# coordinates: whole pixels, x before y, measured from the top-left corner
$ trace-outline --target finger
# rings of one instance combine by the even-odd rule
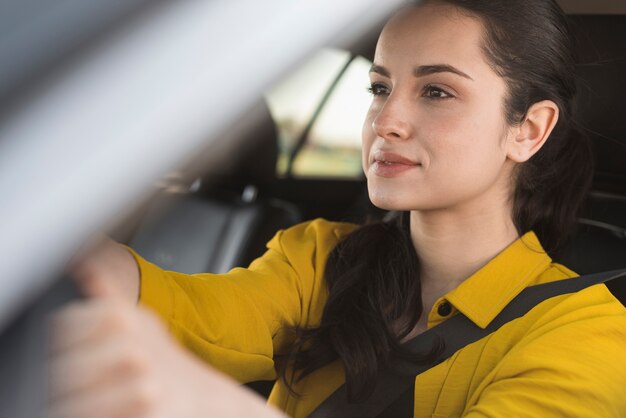
[[[123,300],[123,297],[118,288],[117,289],[109,278],[97,272],[87,271],[75,271],[71,273],[74,275],[75,279],[84,295],[89,298],[108,298],[112,299]]]
[[[82,246],[78,253],[75,254],[68,264],[68,268],[70,275],[84,292],[88,290],[84,286],[89,286],[89,282],[92,277],[103,274],[103,266],[109,264],[110,247],[116,243],[104,234],[99,233],[93,236],[86,242]]]
[[[104,300],[92,300],[84,302],[74,302],[53,314],[49,321],[50,332],[49,341],[49,351],[54,354],[59,351],[66,350],[75,345],[108,337],[112,335],[131,334],[136,327],[133,313],[129,309],[136,309],[118,301],[102,299]]]
[[[70,274],[76,282],[85,296],[92,298],[114,298],[125,301],[134,305],[137,301],[139,280],[139,268],[131,252],[125,247],[108,238],[104,238],[96,248],[87,255],[75,260],[70,269]]]
[[[50,400],[54,401],[60,398],[73,396],[85,391],[94,390],[107,385],[109,382],[138,377],[147,372],[148,368],[148,363],[144,354],[126,341],[116,339],[107,341],[94,345],[84,345],[61,353],[51,358],[48,368],[49,372],[49,384],[48,395]]]
[[[158,387],[146,379],[128,379],[120,381],[113,381],[109,384],[97,390],[81,392],[75,396],[66,397],[50,402],[47,411],[47,418],[139,418],[153,416],[152,412],[156,410],[157,404],[159,398]]]

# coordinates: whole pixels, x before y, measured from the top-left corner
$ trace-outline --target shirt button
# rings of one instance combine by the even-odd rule
[[[451,304],[447,301],[443,301],[445,302],[440,303],[437,309],[438,314],[443,317],[447,316],[452,312],[452,308]]]

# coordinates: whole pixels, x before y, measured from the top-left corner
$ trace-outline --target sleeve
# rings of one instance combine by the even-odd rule
[[[481,391],[477,400],[466,412],[466,418],[514,416],[519,417],[622,417],[626,416],[626,311],[620,303],[613,299],[606,303],[567,313],[533,331],[505,357],[493,380]]]
[[[167,324],[173,335],[185,346],[214,367],[242,382],[275,378],[273,356],[288,344],[289,334],[282,331],[290,327],[318,324],[326,294],[323,278],[323,270],[328,253],[337,242],[331,223],[319,219],[279,232],[268,244],[266,253],[246,269],[236,268],[225,274],[203,274],[187,275],[163,270],[134,253],[140,268],[141,280],[140,303],[154,310]]]

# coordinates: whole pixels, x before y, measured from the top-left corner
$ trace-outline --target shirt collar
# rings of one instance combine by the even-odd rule
[[[460,312],[480,327],[485,328],[517,294],[536,280],[540,274],[548,268],[552,261],[541,245],[536,235],[531,231],[515,241],[482,268],[467,279],[443,298],[449,302]]]

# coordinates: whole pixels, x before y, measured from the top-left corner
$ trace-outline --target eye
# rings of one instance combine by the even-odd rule
[[[439,87],[432,85],[428,85],[424,87],[423,97],[436,100],[443,99],[447,99],[455,97],[443,89]]]
[[[384,85],[385,84],[377,83],[372,83],[368,88],[367,86],[367,91],[374,96],[379,96],[383,95],[386,96],[390,94],[389,88]]]

